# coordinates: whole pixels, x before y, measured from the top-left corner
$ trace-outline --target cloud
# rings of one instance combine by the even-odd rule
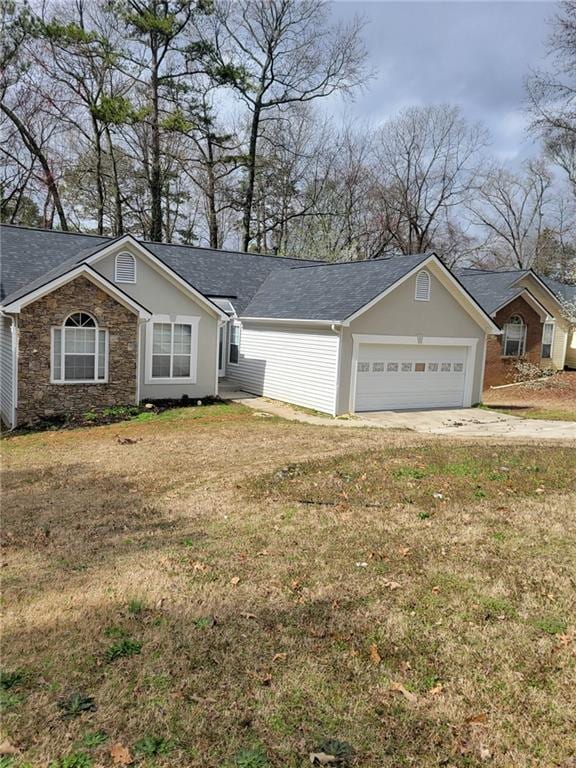
[[[481,120],[492,133],[494,154],[502,159],[519,161],[538,152],[538,146],[527,133],[527,120],[524,114],[524,80],[531,69],[542,64],[545,56],[545,41],[549,31],[547,21],[555,11],[554,3],[530,2],[368,2],[349,0],[332,4],[333,17],[340,22],[350,20],[357,14],[367,21],[364,34],[371,65],[377,69],[377,76],[356,100],[353,107],[345,107],[341,100],[333,100],[326,106],[338,115],[353,113],[358,118],[377,124],[405,106],[432,103],[458,104],[471,121]]]

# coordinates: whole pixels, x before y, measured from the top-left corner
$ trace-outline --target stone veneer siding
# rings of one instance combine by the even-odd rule
[[[58,414],[77,414],[96,408],[134,404],[136,399],[138,317],[84,276],[81,276],[27,306],[21,312],[19,318],[18,399],[17,419],[19,425],[30,423]],[[100,327],[108,330],[109,357],[108,362],[108,381],[104,383],[76,384],[51,384],[51,328],[62,324],[68,315],[77,311],[83,311],[92,314]]]
[[[522,359],[538,365],[541,363],[541,351],[543,324],[538,314],[522,297],[518,297],[496,314],[494,321],[502,329],[513,315],[520,315],[527,326],[525,354]],[[501,336],[489,336],[487,340],[487,346],[484,387],[514,382],[515,372],[514,364],[520,358],[503,358],[503,335]]]

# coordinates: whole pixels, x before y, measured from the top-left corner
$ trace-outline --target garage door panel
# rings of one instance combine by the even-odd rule
[[[463,405],[466,376],[467,348],[455,346],[360,344],[356,380],[356,411],[422,408],[459,407]]]

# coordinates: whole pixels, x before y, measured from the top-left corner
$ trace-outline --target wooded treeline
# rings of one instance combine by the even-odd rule
[[[549,42],[551,69],[528,75],[526,90],[534,137],[542,140],[542,157],[513,172],[490,156],[490,136],[483,126],[470,124],[456,107],[443,104],[409,108],[374,128],[359,122],[336,126],[329,116],[330,97],[351,96],[369,86],[371,77],[359,20],[346,27],[332,23],[329,4],[309,0],[77,0],[24,3],[0,0],[4,33],[1,47],[2,221],[115,235],[129,231],[146,239],[235,248],[310,258],[359,259],[436,250],[448,263],[461,262],[530,267],[571,280],[576,259],[576,0],[560,4]]]

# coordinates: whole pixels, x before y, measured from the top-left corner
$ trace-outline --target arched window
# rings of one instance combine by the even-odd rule
[[[100,328],[95,318],[87,312],[78,311],[69,315],[61,326],[52,328],[52,382],[57,383],[101,383],[107,381],[108,345],[108,337],[107,330]]]
[[[430,287],[431,281],[429,273],[425,270],[421,270],[418,274],[416,278],[415,300],[420,301],[430,301]]]
[[[118,283],[136,283],[136,260],[134,256],[127,252],[122,252],[117,254],[115,261],[115,281]]]
[[[522,317],[516,314],[511,316],[508,322],[504,325],[502,347],[504,357],[521,357],[525,354],[526,334],[526,326]]]

